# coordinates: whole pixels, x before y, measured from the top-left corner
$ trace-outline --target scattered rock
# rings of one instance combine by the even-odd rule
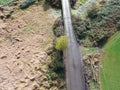
[[[38,85],[34,85],[32,90],[38,90],[39,86]]]
[[[51,82],[54,84],[52,85],[56,85],[54,86],[58,85],[58,82],[56,81]]]
[[[17,56],[17,59],[20,59],[20,56]]]
[[[55,87],[50,88],[50,90],[60,90],[58,88],[54,86]]]
[[[54,48],[52,44],[49,44],[45,50],[47,54],[49,52],[52,50],[54,49],[52,48]]]
[[[3,7],[1,11],[0,9],[0,18],[2,19],[6,19],[10,18],[14,11],[10,11],[4,8]]]
[[[30,77],[30,79],[32,82],[35,81],[36,77],[35,75],[34,77]]]
[[[40,78],[40,82],[43,82],[48,80],[49,79],[45,76],[43,76]]]
[[[8,57],[6,55],[1,57],[0,58],[0,59],[4,59]]]
[[[15,41],[22,42],[22,39],[17,37],[13,39],[17,40]]]
[[[50,86],[49,82],[47,81],[43,81],[42,86],[46,87],[47,88],[51,87]]]
[[[0,29],[5,29],[6,27],[6,23],[4,23],[0,21]]]
[[[2,13],[0,12],[3,17],[3,20],[0,20],[0,54],[0,59],[7,59],[5,60],[1,60],[0,68],[0,83],[0,88],[5,88],[2,90],[9,90],[9,88],[13,88],[10,90],[50,90],[51,84],[49,81],[48,77],[46,73],[48,70],[47,65],[48,59],[48,55],[47,54],[43,49],[42,47],[44,44],[49,42],[48,37],[49,39],[53,39],[47,36],[49,36],[49,34],[48,30],[51,31],[52,27],[51,27],[55,20],[55,19],[48,17],[47,13],[49,13],[49,10],[44,13],[43,7],[39,5],[40,6],[35,6],[29,9],[24,11],[18,10],[14,14],[14,18],[6,19],[10,17],[9,13],[11,12],[6,10]],[[35,33],[37,32],[28,34],[25,30],[22,29],[27,29],[28,31],[32,29],[37,29],[41,32]],[[52,49],[52,44],[49,44],[47,48],[48,51]],[[56,88],[57,86],[57,82],[55,82],[54,84]],[[52,90],[59,90],[54,88],[53,88]],[[41,33],[42,32],[44,36],[40,35]],[[38,20],[38,18],[41,18],[41,20]],[[2,78],[5,77],[5,80],[1,78]],[[35,53],[33,52],[39,52],[37,53],[33,54]],[[17,0],[20,1],[24,1],[22,0]],[[30,24],[30,27],[27,25]],[[4,83],[5,83],[5,85],[1,84]],[[2,38],[4,39],[1,40],[1,37]],[[15,44],[11,44],[11,42],[13,43]],[[42,26],[42,27],[40,26],[41,24]],[[49,60],[50,62],[51,60],[51,59]],[[7,64],[8,66],[5,65]],[[44,15],[44,19],[43,17]],[[34,22],[35,20],[35,24]],[[5,71],[4,69],[5,67]],[[41,84],[41,88],[40,86]]]
[[[46,90],[46,88],[42,86],[42,88],[41,86],[39,90]]]
[[[40,70],[42,70],[40,71],[44,73],[47,72],[47,67],[45,66],[41,66]]]
[[[24,79],[20,80],[20,83],[26,83],[26,81],[27,80]]]

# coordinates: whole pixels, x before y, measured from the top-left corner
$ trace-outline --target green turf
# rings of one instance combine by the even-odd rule
[[[120,90],[120,32],[117,32],[108,42],[104,47],[103,49],[104,53],[103,57],[102,58],[102,67],[100,73],[101,86],[101,90]]]
[[[4,5],[10,2],[11,1],[13,0],[0,0],[0,5]]]

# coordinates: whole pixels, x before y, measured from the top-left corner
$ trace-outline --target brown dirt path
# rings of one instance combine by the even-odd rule
[[[21,10],[16,11],[13,15],[12,18],[13,19],[9,19],[4,22],[1,19],[0,22],[0,90],[49,90],[50,86],[45,75],[44,74],[46,71],[46,64],[50,58],[47,55],[45,51],[45,49],[51,45],[53,39],[52,28],[53,23],[54,25],[55,18],[51,17],[48,15],[51,11],[50,9],[46,11],[43,10],[42,6],[33,6],[28,9],[23,11]],[[40,86],[41,88],[41,89],[39,88]],[[46,88],[46,89],[44,88],[45,86]]]

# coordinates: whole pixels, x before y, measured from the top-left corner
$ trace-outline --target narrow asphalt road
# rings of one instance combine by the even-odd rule
[[[68,37],[68,46],[64,52],[64,55],[66,67],[66,80],[67,90],[86,90],[84,77],[82,67],[83,69],[83,66],[80,53],[79,48],[79,46],[77,42],[76,41],[75,36],[73,30],[71,19],[71,14],[69,0],[62,0],[63,17],[64,21],[65,31],[65,33]]]

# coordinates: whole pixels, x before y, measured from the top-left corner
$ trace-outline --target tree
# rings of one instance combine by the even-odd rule
[[[60,50],[64,50],[67,46],[67,42],[68,38],[67,36],[59,36],[61,37],[57,38],[55,46],[56,49],[62,51]]]

